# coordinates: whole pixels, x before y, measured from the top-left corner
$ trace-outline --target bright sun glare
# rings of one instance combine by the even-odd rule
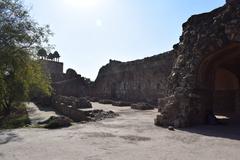
[[[64,0],[65,3],[72,6],[73,7],[84,8],[88,8],[93,7],[97,5],[97,0]]]

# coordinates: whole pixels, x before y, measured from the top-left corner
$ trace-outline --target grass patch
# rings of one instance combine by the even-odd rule
[[[0,129],[13,129],[25,127],[25,126],[30,124],[30,119],[29,119],[25,104],[20,104],[19,106],[14,108],[10,114],[6,116],[0,115]]]

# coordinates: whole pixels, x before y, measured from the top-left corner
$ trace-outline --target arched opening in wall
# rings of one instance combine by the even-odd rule
[[[203,102],[202,106],[205,111],[206,118],[206,122],[209,123],[225,122],[229,123],[234,122],[239,122],[240,112],[240,52],[240,44],[231,44],[223,49],[214,53],[209,56],[205,58],[200,66],[198,77],[198,89],[202,91]]]
[[[215,75],[214,89],[213,100],[213,110],[215,115],[220,119],[228,119],[237,116],[238,112],[238,92],[240,88],[239,87],[239,80],[237,76],[238,75],[236,75],[230,71],[224,68],[220,68],[216,70]]]

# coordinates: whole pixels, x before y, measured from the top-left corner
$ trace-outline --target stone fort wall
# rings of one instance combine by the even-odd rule
[[[42,62],[45,71],[51,75],[52,83],[55,93],[60,95],[67,96],[83,97],[86,96],[93,97],[97,97],[101,99],[108,99],[125,101],[134,102],[146,102],[157,105],[157,99],[165,96],[166,92],[168,77],[172,68],[172,65],[174,61],[174,51],[170,51],[162,54],[157,55],[138,60],[127,62],[122,62],[118,61],[110,60],[110,63],[102,67],[99,71],[99,73],[95,82],[91,83],[85,78],[77,74],[73,69],[69,69],[66,74],[63,71],[63,63],[43,60]]]
[[[174,59],[174,52],[170,51],[165,53],[146,58],[139,60],[127,62],[122,62],[110,60],[110,63],[106,65],[101,68],[92,88],[91,89],[92,96],[93,96],[105,99],[109,99],[126,101],[133,102],[147,102],[153,104],[157,104],[157,98],[164,97],[166,93],[167,79],[170,73]]]
[[[44,60],[40,61],[42,62],[44,70],[48,73],[51,74],[62,74],[63,72],[63,63],[59,62]]]
[[[88,85],[88,79],[85,78],[80,75],[76,74],[78,73],[72,69],[68,69],[66,73],[63,73],[63,63],[59,62],[43,60],[42,61],[43,68],[48,75],[49,73],[52,82],[52,86],[54,90],[54,93],[58,95],[66,96],[83,97],[88,95],[89,86]]]

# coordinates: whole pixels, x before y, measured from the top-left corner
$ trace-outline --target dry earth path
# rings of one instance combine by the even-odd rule
[[[108,105],[93,103],[94,108],[108,110],[112,110],[121,114],[117,118],[83,124],[75,124],[71,127],[62,129],[52,130],[31,128],[12,130],[4,130],[0,131],[0,160],[239,160],[240,154],[240,127],[236,125],[230,126],[201,126],[189,129],[172,131],[163,128],[157,127],[153,125],[153,120],[158,111],[140,111],[132,110],[128,107],[121,108]]]

